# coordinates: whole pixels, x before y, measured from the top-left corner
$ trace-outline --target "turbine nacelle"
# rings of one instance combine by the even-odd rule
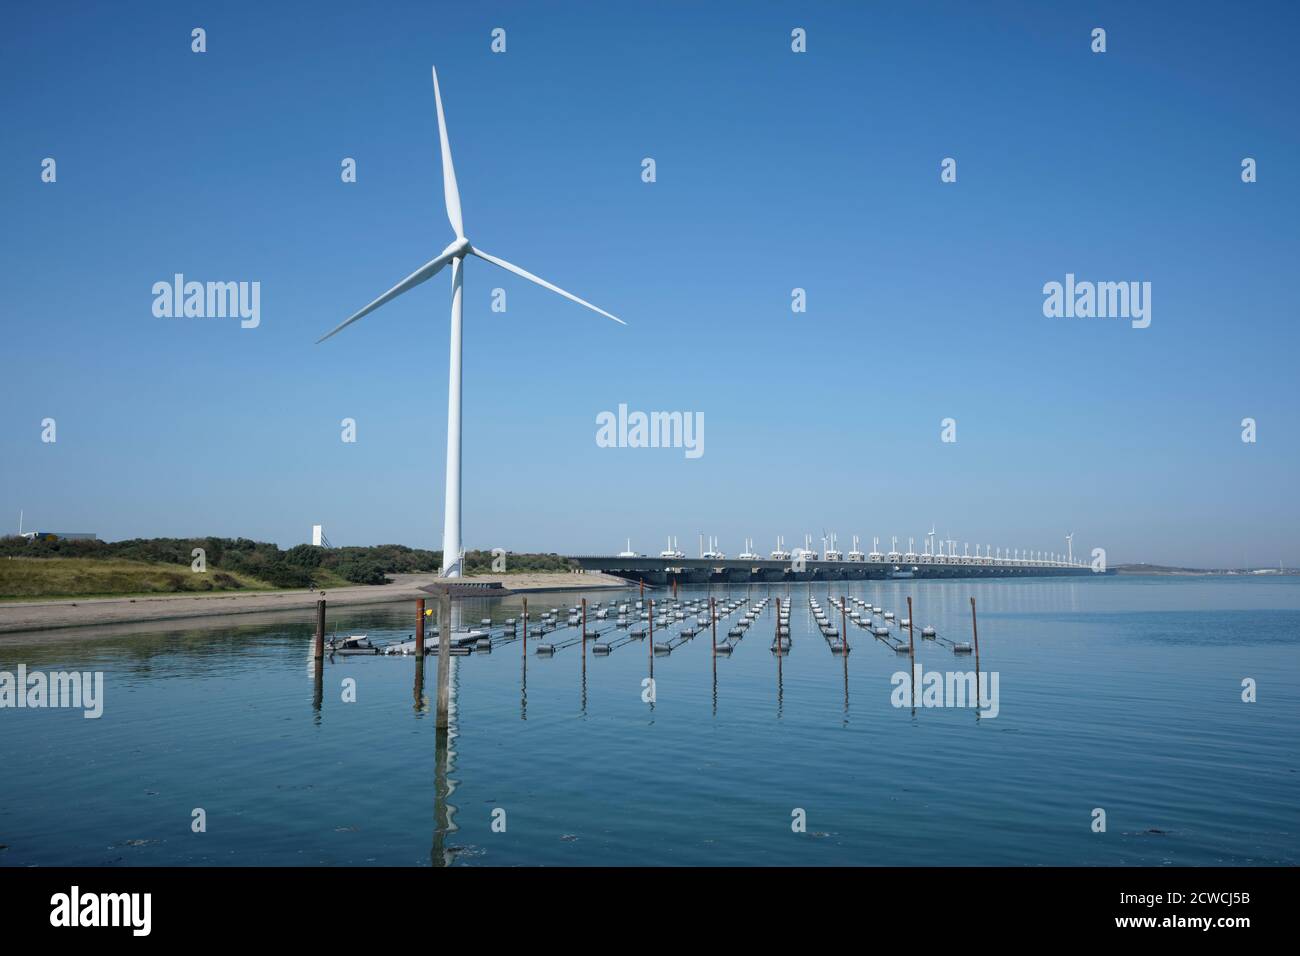
[[[474,251],[469,242],[465,237],[461,236],[447,246],[437,258],[442,260],[461,259]]]

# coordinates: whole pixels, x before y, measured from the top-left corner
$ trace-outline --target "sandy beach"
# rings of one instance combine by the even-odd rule
[[[348,607],[413,600],[430,595],[419,589],[435,580],[432,574],[403,574],[390,576],[390,584],[379,586],[361,585],[318,592],[300,590],[98,598],[0,603],[0,635],[65,628],[207,618],[284,611],[306,611],[312,609],[323,592],[330,607]],[[475,576],[466,580],[477,582],[499,581],[511,591],[520,593],[629,588],[627,581],[602,574],[528,573],[515,575]]]

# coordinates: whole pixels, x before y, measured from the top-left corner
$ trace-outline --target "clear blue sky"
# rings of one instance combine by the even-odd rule
[[[1294,4],[1075,3],[512,3],[312,4],[7,4],[0,33],[4,136],[0,164],[4,376],[0,376],[0,519],[112,538],[210,533],[300,543],[320,521],[333,543],[441,545],[449,282],[443,274],[319,347],[313,340],[447,245],[430,64],[439,66],[469,239],[628,319],[625,329],[477,260],[466,265],[464,545],[578,552],[659,549],[670,532],[692,553],[703,530],[734,555],[748,535],[766,552],[777,534],[922,535],[934,521],[944,537],[1005,547],[1106,547],[1112,562],[1300,564],[1296,355],[1297,10]],[[154,318],[151,285],[179,271],[191,279],[260,281],[262,326],[243,331],[235,320]],[[1070,272],[1083,279],[1151,281],[1153,324],[1044,318],[1042,285]],[[704,412],[706,452],[597,448],[595,416],[618,407]],[[939,183],[940,160],[958,159],[958,183]],[[1240,182],[1244,156],[1258,159],[1259,183]],[[208,53],[190,52],[192,27],[207,28]],[[789,51],[794,26],[808,30],[808,54]],[[1089,52],[1092,27],[1106,28],[1108,53]],[[958,420],[957,444],[939,442],[942,418]],[[807,288],[808,313],[790,312],[793,287]],[[358,183],[339,181],[345,156],[358,160]],[[341,418],[357,419],[358,442],[340,441]],[[507,53],[489,51],[492,28],[507,29]],[[39,181],[44,157],[57,159],[58,183]],[[493,287],[508,292],[506,314],[489,311]],[[1245,416],[1258,420],[1258,443],[1240,441]],[[43,418],[57,420],[57,443],[41,443]],[[657,160],[657,183],[640,181],[645,156]]]

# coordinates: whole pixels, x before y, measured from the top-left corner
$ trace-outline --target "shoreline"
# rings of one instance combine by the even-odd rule
[[[281,611],[312,611],[323,593],[330,608],[354,607],[434,598],[420,588],[437,580],[434,574],[392,574],[389,585],[360,585],[316,591],[302,590],[107,597],[0,603],[0,637],[59,629],[165,621],[182,621]],[[602,574],[537,573],[474,576],[465,580],[477,582],[498,581],[515,594],[622,589],[632,586],[625,580]]]

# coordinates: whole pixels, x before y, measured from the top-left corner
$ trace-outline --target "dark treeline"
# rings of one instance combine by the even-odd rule
[[[0,539],[0,556],[25,557],[111,559],[190,565],[194,548],[203,548],[207,567],[249,575],[276,587],[293,588],[311,585],[322,569],[355,584],[384,584],[389,573],[437,572],[441,567],[443,553],[397,545],[325,548],[302,544],[283,551],[273,543],[219,537],[132,539],[114,542],[96,541],[33,541],[12,535]],[[567,559],[554,554],[509,554],[504,557],[507,572],[534,571],[569,571],[571,566]],[[492,573],[495,558],[491,551],[469,551],[465,553],[465,574]]]
[[[538,553],[524,554],[507,553],[499,559],[490,551],[473,550],[464,552],[464,570],[467,575],[494,573],[494,562],[500,561],[504,563],[504,567],[500,573],[543,572],[568,572],[576,566],[563,556],[553,553],[542,554]],[[441,567],[441,551],[437,551],[438,567]]]

